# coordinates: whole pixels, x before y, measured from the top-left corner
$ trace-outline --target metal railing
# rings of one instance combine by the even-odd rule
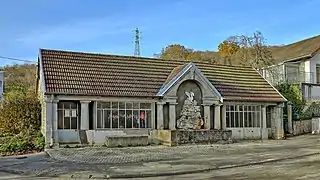
[[[298,83],[296,84],[305,83],[310,83],[315,84],[316,82],[316,80],[314,76],[315,73],[311,72],[307,72],[299,71],[300,72],[286,73],[279,73],[275,72],[268,74],[269,75],[264,77],[273,85],[275,85],[283,83]]]
[[[283,74],[284,78],[285,81],[289,83],[316,83],[315,81],[314,74],[313,72],[309,72],[299,71],[300,72],[295,72]]]

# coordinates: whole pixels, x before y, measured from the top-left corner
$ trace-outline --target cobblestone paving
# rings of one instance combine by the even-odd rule
[[[310,140],[306,142],[303,137],[301,137],[294,140],[287,140],[259,142],[245,142],[232,144],[220,145],[195,145],[172,147],[155,146],[141,147],[119,148],[109,148],[101,147],[81,148],[77,149],[71,148],[64,148],[52,150],[49,150],[48,153],[51,157],[58,161],[69,162],[84,163],[103,164],[115,164],[130,163],[154,161],[170,160],[181,159],[188,157],[211,154],[213,153],[215,154],[222,153],[222,155],[236,152],[241,153],[245,153],[249,147],[251,152],[264,152],[270,150],[281,150],[285,144],[289,148],[296,148],[298,143],[300,148],[304,146],[310,146]],[[315,137],[309,136],[307,136],[313,138]]]

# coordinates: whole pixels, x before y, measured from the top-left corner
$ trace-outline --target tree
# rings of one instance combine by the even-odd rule
[[[219,53],[224,55],[226,59],[234,64],[238,64],[247,66],[249,65],[255,68],[260,68],[268,66],[274,64],[274,60],[271,53],[266,44],[266,41],[261,32],[257,31],[251,36],[246,36],[242,35],[238,36],[233,36],[229,38],[218,46]]]
[[[199,61],[213,63],[217,63],[219,58],[217,53],[212,51],[198,51],[184,47],[184,46],[177,44],[172,44],[174,45],[170,45],[163,49],[160,54],[155,54],[155,57],[160,58],[166,59],[170,59],[175,60],[175,59],[182,60],[195,61]]]
[[[240,48],[241,47],[237,44],[238,42],[233,40],[231,36],[230,38],[224,41],[218,45],[218,51],[220,55],[221,55],[223,59],[223,63],[226,64],[232,65],[231,59],[237,52]]]
[[[177,44],[173,44],[166,47],[167,48],[162,49],[161,53],[158,55],[160,58],[167,59],[179,59],[186,60],[187,57],[193,50],[187,48],[181,45]]]
[[[4,95],[4,100],[0,108],[0,128],[4,131],[9,133],[16,134],[24,130],[28,129],[32,129],[39,130],[41,123],[41,108],[40,103],[34,91],[30,91],[26,94],[21,94],[10,92]]]

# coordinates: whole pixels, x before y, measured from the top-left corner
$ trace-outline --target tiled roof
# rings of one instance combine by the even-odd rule
[[[87,53],[41,49],[39,57],[43,67],[46,94],[94,95],[105,96],[125,96],[154,97],[165,82],[172,79],[172,75],[185,65],[186,61],[169,60],[149,58],[144,58],[128,56],[110,55]],[[251,67],[242,67],[217,65],[199,62],[193,62],[203,73],[217,89],[225,99],[231,100],[256,101],[284,101],[281,95]]]
[[[312,55],[313,51],[314,52],[320,48],[320,35],[318,35],[313,37],[296,42],[283,46],[274,47],[270,47],[270,51],[272,52],[272,55],[276,62],[282,62],[290,59],[307,56],[308,55]]]

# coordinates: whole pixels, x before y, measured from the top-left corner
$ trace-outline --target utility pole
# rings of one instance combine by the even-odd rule
[[[138,56],[139,58],[140,54],[140,32],[138,28],[136,28],[135,31],[135,35],[134,39],[135,47],[134,56]]]

